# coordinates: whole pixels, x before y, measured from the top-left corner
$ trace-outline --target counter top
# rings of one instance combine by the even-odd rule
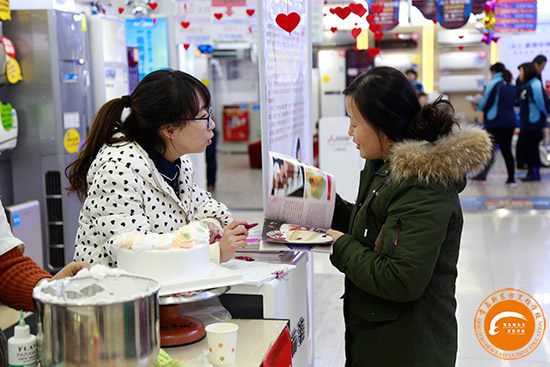
[[[261,319],[233,319],[228,321],[239,325],[237,337],[237,352],[235,366],[242,367],[259,367],[264,360],[268,352],[281,333],[288,324],[288,320]],[[196,343],[187,346],[163,348],[172,358],[185,360],[194,358],[208,348],[208,344],[206,338]]]

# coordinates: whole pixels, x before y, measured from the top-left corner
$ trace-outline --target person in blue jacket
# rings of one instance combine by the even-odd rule
[[[541,81],[537,77],[537,71],[533,63],[525,63],[519,66],[520,78],[524,85],[519,97],[520,111],[520,150],[524,156],[528,167],[528,174],[520,180],[525,182],[534,181],[538,181],[541,179],[540,172],[541,163],[539,153],[539,145],[543,137],[543,129],[546,125],[546,121],[548,114],[544,99],[542,85]]]
[[[490,67],[492,77],[485,89],[483,98],[477,106],[477,110],[483,111],[485,130],[492,136],[493,142],[493,148],[492,157],[490,162],[483,171],[472,179],[484,182],[494,162],[496,148],[496,144],[498,144],[505,161],[508,177],[505,184],[510,187],[516,187],[515,174],[515,166],[514,157],[512,153],[512,140],[516,126],[516,120],[514,110],[514,105],[516,97],[516,92],[515,87],[511,84],[512,76],[502,63],[496,63]]]

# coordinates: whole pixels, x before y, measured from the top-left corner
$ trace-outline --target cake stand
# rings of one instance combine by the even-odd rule
[[[161,347],[169,347],[187,345],[203,339],[206,335],[204,322],[196,318],[184,315],[181,313],[179,305],[187,303],[202,301],[224,294],[232,287],[228,286],[223,286],[221,287],[198,291],[179,293],[167,296],[162,296],[159,298],[160,310],[160,327]]]

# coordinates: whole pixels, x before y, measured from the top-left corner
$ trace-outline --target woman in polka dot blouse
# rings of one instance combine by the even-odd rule
[[[210,259],[214,262],[222,262],[230,260],[238,248],[246,246],[247,231],[244,220],[232,220],[231,214],[225,205],[214,200],[208,192],[200,188],[194,183],[192,165],[187,153],[202,153],[211,142],[215,125],[211,117],[210,92],[199,80],[181,71],[159,70],[151,73],[142,80],[131,95],[114,99],[104,104],[97,113],[89,134],[77,159],[68,166],[66,172],[70,184],[69,191],[76,193],[83,202],[75,246],[74,260],[116,267],[116,254],[112,243],[118,235],[131,232],[146,235],[172,232],[191,221],[203,221],[209,226],[211,234]],[[130,108],[129,116],[122,122],[121,115],[124,108]]]

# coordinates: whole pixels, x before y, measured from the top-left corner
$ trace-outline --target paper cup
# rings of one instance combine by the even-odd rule
[[[237,342],[237,337],[238,325],[231,323],[215,323],[206,326],[207,339],[209,348],[209,362],[216,366],[227,366],[235,363]]]

